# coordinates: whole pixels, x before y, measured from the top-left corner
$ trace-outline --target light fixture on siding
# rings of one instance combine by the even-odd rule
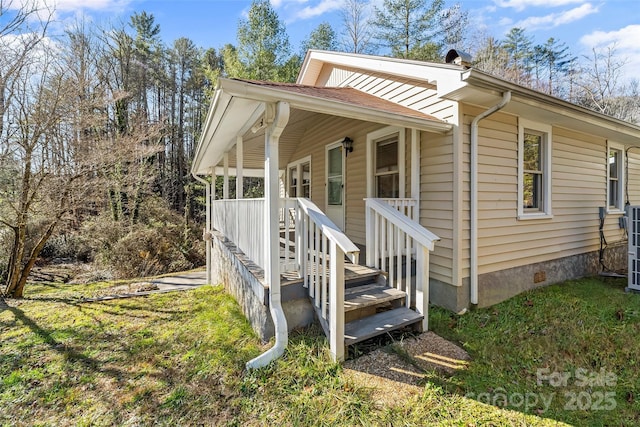
[[[345,137],[342,142],[342,145],[344,149],[345,153],[345,157],[348,156],[348,153],[353,151],[353,141],[351,138],[347,137]]]

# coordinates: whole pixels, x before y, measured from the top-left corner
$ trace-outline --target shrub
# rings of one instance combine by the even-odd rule
[[[93,237],[92,242],[97,253],[96,261],[109,269],[119,278],[128,278],[154,275],[194,268],[204,263],[204,246],[201,241],[199,228],[194,225],[185,226],[183,217],[170,209],[162,199],[149,197],[141,205],[138,220],[134,225],[124,221],[115,221],[108,215],[101,215],[85,225],[85,233],[90,233]]]
[[[93,250],[87,238],[75,232],[56,234],[48,240],[40,254],[40,257],[51,259],[68,259],[80,262],[89,262],[93,260]]]

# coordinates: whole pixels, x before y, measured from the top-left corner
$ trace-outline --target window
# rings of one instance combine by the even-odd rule
[[[607,189],[608,209],[610,211],[621,211],[624,209],[623,202],[623,185],[624,175],[623,163],[624,159],[623,152],[623,147],[614,143],[610,143],[608,147],[608,166],[607,170],[608,176],[608,185]]]
[[[381,198],[399,198],[399,173],[398,150],[398,134],[388,138],[381,140],[375,142],[375,171],[374,169],[376,197]]]
[[[543,207],[542,192],[543,194],[543,172],[542,165],[543,135],[537,132],[533,132],[525,130],[524,134],[523,157],[523,198],[522,202],[524,210],[533,210],[540,211]]]
[[[368,168],[367,193],[367,197],[386,198],[400,198],[404,196],[405,175],[404,177],[405,130],[397,127],[386,127],[367,135],[367,162]]]
[[[519,161],[518,218],[523,219],[547,217],[551,216],[551,126],[531,122],[520,119],[519,124],[519,144],[518,157]]]
[[[288,196],[293,198],[298,197],[310,198],[311,182],[310,157],[306,157],[288,165],[287,172],[288,170]]]

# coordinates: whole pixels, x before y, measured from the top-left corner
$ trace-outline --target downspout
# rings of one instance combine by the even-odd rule
[[[288,342],[288,331],[286,318],[281,303],[281,298],[279,262],[279,205],[280,201],[279,184],[279,139],[289,119],[290,110],[288,102],[277,102],[277,104],[267,104],[265,110],[265,120],[268,125],[265,136],[265,222],[267,235],[266,242],[266,252],[265,275],[269,284],[269,299],[270,313],[274,324],[275,334],[275,343],[273,347],[245,364],[248,370],[266,366],[272,361],[278,358],[283,354]]]
[[[193,170],[192,173],[193,178],[205,186],[206,196],[206,223],[205,228],[203,231],[203,239],[206,245],[206,284],[212,284],[211,257],[211,241],[212,237],[210,233],[211,227],[211,183],[198,176]]]
[[[471,156],[470,173],[470,183],[471,189],[470,199],[471,204],[470,217],[471,222],[470,227],[470,301],[471,305],[478,305],[478,217],[478,190],[477,186],[478,152],[478,125],[481,120],[491,115],[505,107],[511,101],[511,91],[503,92],[503,98],[499,103],[480,114],[474,118],[471,124],[470,134],[471,142],[470,152]]]

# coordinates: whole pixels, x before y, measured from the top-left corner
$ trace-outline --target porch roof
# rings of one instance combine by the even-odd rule
[[[411,128],[441,133],[452,130],[452,125],[434,117],[367,94],[352,88],[319,87],[294,84],[266,82],[221,78],[211,107],[209,111],[195,155],[192,170],[196,174],[206,174],[222,160],[224,153],[228,151],[236,144],[237,138],[258,127],[265,109],[265,103],[286,102],[293,108],[306,111]]]

